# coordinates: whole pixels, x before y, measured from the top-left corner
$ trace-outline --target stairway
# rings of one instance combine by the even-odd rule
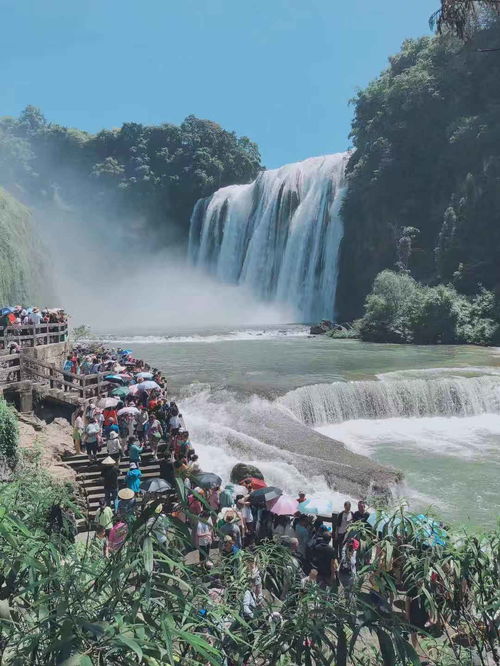
[[[104,488],[101,474],[102,466],[98,463],[89,463],[87,455],[82,454],[63,457],[64,462],[76,472],[81,496],[87,508],[90,520],[91,521],[99,505],[99,500],[104,497]],[[142,454],[141,463],[142,480],[159,477],[159,463],[153,460],[152,452],[148,451]],[[128,456],[123,456],[120,462],[119,488],[125,487],[125,476],[129,468],[130,462]],[[79,532],[86,531],[88,527],[88,522],[86,518],[77,520]],[[102,461],[109,455],[105,451],[97,455],[98,461]],[[166,444],[159,444],[159,451],[165,448]],[[138,502],[142,499],[139,495]]]

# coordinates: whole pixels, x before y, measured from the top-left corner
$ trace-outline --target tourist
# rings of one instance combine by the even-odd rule
[[[337,558],[335,549],[330,545],[331,539],[331,534],[325,531],[314,545],[312,551],[312,558],[313,568],[317,569],[318,573],[318,584],[323,587],[331,586],[336,576],[337,568]]]
[[[155,538],[159,546],[163,549],[167,546],[169,521],[164,511],[163,504],[158,504],[155,509],[155,514],[149,518],[146,524],[147,532],[152,534]]]
[[[176,489],[174,459],[171,450],[167,448],[164,452],[163,457],[160,462],[159,476],[170,484],[172,488]]]
[[[99,507],[96,512],[94,517],[94,521],[105,530],[106,536],[108,536],[111,529],[113,525],[113,511],[104,498],[99,499]]]
[[[370,513],[366,510],[368,505],[361,499],[358,503],[358,510],[353,513],[353,522],[357,522],[360,521],[368,525],[368,520]]]
[[[118,493],[118,499],[116,503],[116,513],[121,516],[125,519],[130,520],[134,513],[136,505],[135,493],[130,488],[126,487],[121,489]]]
[[[135,462],[131,462],[130,466],[125,478],[126,486],[130,489],[136,493],[140,492],[141,488],[141,478],[142,474],[140,470]]]
[[[108,545],[108,540],[105,528],[102,525],[98,524],[95,527],[95,531],[94,538],[96,545],[97,543],[98,550],[105,558],[109,556]],[[111,524],[112,527],[112,521]]]
[[[356,554],[359,547],[359,541],[356,539],[350,539],[342,550],[342,554],[339,562],[338,575],[339,581],[343,589],[346,599],[350,601],[356,579]]]
[[[105,498],[104,499],[106,505],[112,506],[116,500],[118,492],[118,480],[120,471],[115,459],[108,455],[101,463],[102,467],[101,472],[101,476],[103,477]]]
[[[65,381],[64,386],[64,390],[66,393],[69,389],[68,383],[73,384],[72,374],[73,365],[72,356],[68,355],[63,363],[63,376]]]
[[[106,447],[108,454],[118,462],[120,462],[123,452],[119,436],[115,431],[111,431],[106,442]]]
[[[224,537],[230,535],[238,549],[241,549],[242,545],[242,540],[241,531],[238,525],[235,523],[236,519],[236,515],[234,511],[227,511],[225,514],[222,525],[218,529],[221,538],[219,548],[222,548],[223,542]]]
[[[76,415],[73,422],[73,439],[75,450],[76,455],[80,455],[82,453],[81,449],[81,445],[82,439],[84,432],[84,426],[83,411],[80,407],[76,412]]]
[[[353,514],[351,511],[351,503],[347,500],[344,504],[344,510],[339,513],[337,518],[336,533],[336,542],[338,555],[340,556],[347,531],[353,520]]]
[[[198,461],[199,460],[198,456],[195,454],[189,458],[188,468],[188,472],[191,477],[198,475],[201,471],[200,465]]]
[[[220,508],[232,508],[234,505],[234,493],[233,495],[234,488],[234,484],[227,484],[224,489],[220,494],[219,499]]]
[[[221,542],[220,547],[220,555],[223,560],[233,558],[236,554],[240,552],[240,548],[235,542],[234,538],[230,534],[226,534]]]
[[[297,499],[298,504],[306,501],[306,495],[304,491],[299,491]]]
[[[160,422],[152,412],[148,418],[144,426],[144,435],[151,450],[153,454],[153,460],[158,461],[157,453],[159,441],[162,437],[163,433]]]
[[[84,440],[88,457],[90,462],[97,462],[97,455],[99,447],[100,432],[100,428],[97,422],[95,417],[92,417],[89,422],[89,424],[85,427]]]
[[[300,516],[296,522],[294,531],[295,535],[298,540],[298,550],[302,557],[306,559],[307,551],[307,544],[311,537],[311,531],[308,526],[309,526],[309,519],[305,516]]]
[[[204,563],[209,559],[210,551],[214,536],[213,526],[209,511],[205,509],[201,513],[197,522],[196,529],[196,538],[195,543],[199,552],[200,562]]]
[[[113,524],[108,537],[108,550],[111,555],[119,551],[124,544],[128,533],[128,526],[127,524],[120,515],[116,515],[113,520]]]
[[[318,585],[318,570],[313,568],[312,568],[307,576],[303,577],[301,580],[301,587],[305,592],[310,590]]]
[[[143,451],[143,447],[139,441],[136,437],[129,437],[128,442],[128,454],[130,462],[134,462],[140,469],[141,458]]]

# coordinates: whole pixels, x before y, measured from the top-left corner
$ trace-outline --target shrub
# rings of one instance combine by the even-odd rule
[[[366,341],[381,342],[426,344],[477,344],[481,345],[498,344],[500,337],[499,313],[494,294],[484,289],[472,297],[459,294],[452,285],[439,285],[431,287],[420,284],[405,272],[397,273],[386,269],[376,277],[372,290],[365,301],[365,313],[359,327],[361,338]]]
[[[11,466],[15,463],[17,456],[17,450],[19,434],[17,421],[13,411],[2,398],[0,401],[0,456],[6,459]]]

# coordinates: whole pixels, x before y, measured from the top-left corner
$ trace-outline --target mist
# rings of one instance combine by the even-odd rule
[[[96,332],[115,332],[187,330],[221,327],[276,325],[297,321],[297,315],[289,307],[260,302],[246,288],[221,283],[201,270],[189,265],[183,244],[178,240],[165,249],[156,247],[156,239],[143,220],[137,217],[117,218],[111,211],[109,215],[89,215],[68,206],[56,196],[49,207],[34,211],[35,224],[48,253],[47,262],[53,275],[54,288],[58,301],[55,305],[62,307],[69,313],[73,326],[86,325]]]

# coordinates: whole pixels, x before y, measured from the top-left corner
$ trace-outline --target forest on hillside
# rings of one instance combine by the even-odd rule
[[[72,208],[87,216],[125,218],[137,217],[156,237],[166,242],[187,238],[190,215],[196,199],[210,195],[218,188],[231,184],[251,182],[262,167],[258,146],[246,137],[239,137],[211,121],[188,116],[180,126],[166,123],[154,127],[126,121],[119,129],[106,129],[94,134],[49,122],[37,107],[29,106],[17,118],[5,117],[0,119],[0,184],[22,201],[36,207],[49,207],[55,200],[60,207]]]
[[[339,316],[346,321],[361,315],[364,301],[378,273],[386,268],[409,274],[425,286],[450,285],[453,292],[472,300],[485,289],[493,292],[496,301],[500,287],[500,114],[500,21],[494,17],[481,23],[466,44],[450,34],[405,41],[399,53],[390,58],[389,67],[353,100],[355,111],[351,135],[354,151],[349,164],[349,186],[343,208],[345,228],[338,295]],[[489,315],[495,310],[489,298]],[[387,276],[377,285],[391,281]]]

